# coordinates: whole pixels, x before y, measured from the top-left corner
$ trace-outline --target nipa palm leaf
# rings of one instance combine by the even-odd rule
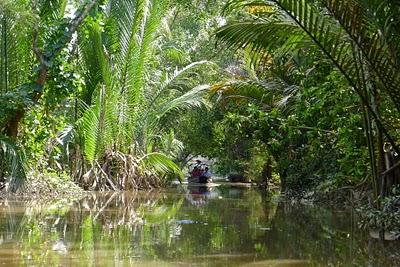
[[[149,153],[145,155],[138,160],[138,162],[143,169],[152,168],[154,168],[157,172],[162,173],[168,173],[176,175],[180,178],[183,178],[184,174],[176,163],[172,161],[169,157],[164,154],[156,152],[152,152],[154,153]]]

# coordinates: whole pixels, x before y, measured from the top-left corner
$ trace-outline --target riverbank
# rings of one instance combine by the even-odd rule
[[[86,191],[75,183],[66,175],[61,175],[49,173],[30,173],[23,187],[16,192],[10,192],[7,188],[7,184],[0,193],[0,199],[8,198],[12,199],[25,200],[32,200],[39,199],[44,201],[48,199],[50,200],[59,199],[69,199],[67,200],[79,199],[83,197],[88,193]]]

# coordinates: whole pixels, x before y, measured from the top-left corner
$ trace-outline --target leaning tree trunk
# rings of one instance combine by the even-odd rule
[[[55,43],[49,43],[42,49],[39,48],[39,30],[37,24],[34,27],[33,32],[32,49],[39,63],[39,67],[35,76],[37,76],[36,81],[25,84],[21,88],[25,87],[31,89],[33,85],[35,88],[34,93],[28,96],[33,104],[37,104],[43,94],[43,90],[48,74],[49,66],[48,62],[52,62],[70,42],[73,35],[97,2],[97,0],[92,0],[85,5],[75,18],[70,21],[70,23],[66,29],[66,33],[61,36]],[[14,140],[17,138],[19,126],[26,113],[27,105],[22,106],[17,108],[5,123],[4,132],[7,136]],[[33,7],[33,13],[37,12],[35,4]],[[52,56],[45,56],[50,55]]]
[[[20,108],[16,110],[14,114],[10,117],[7,123],[5,130],[6,135],[12,139],[12,140],[16,140],[18,133],[19,125],[22,120],[24,117],[26,112],[26,108],[24,107],[20,107]],[[39,89],[32,97],[32,101],[33,103],[37,103],[41,97],[43,93],[43,88],[46,82],[48,70],[47,71],[47,66],[43,64],[41,64],[38,72],[38,78],[34,86]]]

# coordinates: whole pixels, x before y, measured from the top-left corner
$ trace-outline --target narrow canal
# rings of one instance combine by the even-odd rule
[[[351,210],[324,207],[307,204],[291,204],[280,200],[278,195],[263,196],[256,189],[222,186],[213,188],[177,188],[154,192],[98,193],[90,193],[83,199],[70,202],[63,200],[45,203],[33,201],[19,201],[5,200],[0,202],[0,264],[6,266],[221,266],[400,266],[400,247],[398,242],[385,242],[372,238],[370,233],[358,229],[356,213]]]

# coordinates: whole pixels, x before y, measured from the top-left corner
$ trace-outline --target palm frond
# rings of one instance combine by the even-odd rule
[[[260,20],[254,20],[256,21],[233,22],[221,27],[216,33],[217,38],[227,43],[230,48],[243,48],[249,46],[254,50],[260,50],[261,47],[264,50],[270,50],[279,46],[285,43],[288,37],[295,35],[302,36],[302,31],[295,25],[287,21],[283,22],[273,21],[275,22],[268,22]]]
[[[28,81],[29,78],[27,73],[29,73],[30,67],[27,63],[30,59],[31,53],[30,54],[31,46],[30,40],[26,37],[29,33],[26,26],[30,21],[24,18],[23,12],[19,10],[10,11],[9,9],[0,7],[0,95],[5,93],[19,86],[23,83]]]
[[[64,129],[60,131],[55,140],[56,143],[53,145],[58,146],[60,146],[62,152],[67,160],[70,158],[70,146],[76,144],[80,143],[77,139],[78,133],[77,135],[76,128],[72,125],[67,125]]]
[[[138,160],[138,162],[143,169],[152,168],[153,168],[158,172],[164,174],[170,173],[171,174],[176,175],[180,178],[183,178],[184,175],[182,171],[176,163],[172,161],[169,157],[164,154],[156,152],[152,152],[154,153],[149,153],[145,155]]]
[[[164,154],[176,159],[180,153],[184,150],[184,146],[182,142],[175,137],[175,133],[173,129],[170,130],[170,131],[160,136],[160,143],[161,143],[160,147]]]
[[[101,86],[101,90],[96,99],[96,103],[86,109],[81,119],[77,123],[80,135],[83,141],[84,145],[84,154],[86,155],[86,159],[90,162],[92,162],[102,155],[105,149],[104,137],[106,129],[105,123],[106,101],[106,97],[105,86]]]
[[[174,46],[169,45],[167,46],[163,46],[162,49],[163,55],[166,59],[167,62],[174,62],[177,64],[181,65],[186,63],[189,59],[188,55],[182,50]]]
[[[213,64],[210,62],[205,60],[203,61],[194,62],[190,64],[179,70],[177,68],[169,77],[168,73],[165,73],[165,77],[161,82],[155,89],[155,90],[150,91],[150,95],[146,100],[150,103],[147,107],[146,115],[153,108],[157,101],[167,89],[171,89],[172,88],[179,83],[181,79],[192,74],[193,74],[193,70],[198,67],[207,64]]]
[[[104,65],[106,61],[103,49],[103,45],[100,24],[93,22],[84,26],[86,27],[80,30],[83,32],[87,32],[89,34],[79,34],[79,40],[80,64],[83,69],[85,81],[85,85],[84,90],[81,98],[87,106],[92,104],[92,98],[98,86],[103,80],[103,70],[105,67]]]
[[[152,127],[156,126],[158,121],[159,121],[163,118],[168,114],[172,112],[179,111],[183,111],[187,109],[204,106],[207,103],[204,97],[205,94],[209,88],[209,85],[202,85],[196,87],[182,95],[174,99],[169,100],[165,103],[163,103],[159,106],[154,108],[149,115],[149,123]]]
[[[0,158],[1,160],[6,163],[6,168],[9,178],[9,188],[12,192],[16,192],[20,190],[26,189],[27,185],[27,177],[23,159],[22,155],[18,150],[16,146],[10,141],[4,138],[0,138],[0,153],[1,151]]]
[[[292,34],[294,24],[304,32],[325,55],[340,71],[359,96],[363,104],[372,116],[383,133],[395,149],[400,151],[380,118],[372,107],[368,98],[367,86],[365,79],[366,75],[365,60],[368,64],[368,73],[374,73],[377,78],[376,84],[380,84],[381,90],[388,94],[400,112],[400,97],[397,91],[400,85],[400,75],[393,66],[393,62],[387,51],[387,47],[381,33],[373,31],[362,8],[353,0],[348,1],[330,0],[323,1],[327,10],[324,11],[321,1],[287,0],[273,0],[255,1],[233,0],[228,3],[235,6],[244,3],[248,6],[258,6],[260,2],[276,7],[276,20],[264,21],[264,26],[256,27],[260,31],[264,29],[263,34],[271,34],[272,38],[264,39],[250,26],[236,34],[234,39],[230,38],[226,32],[219,33],[219,37],[238,48],[243,45],[251,47],[256,53],[261,53],[272,48],[270,42],[281,45],[280,33],[276,34],[276,28],[280,23],[292,26],[285,29],[287,34]],[[326,15],[328,9],[332,16]],[[245,31],[250,31],[250,34]]]
[[[98,127],[99,123],[98,110],[98,106],[94,106],[87,109],[84,113],[81,119],[76,122],[79,128],[79,132],[82,140],[83,140],[84,154],[86,155],[86,159],[90,162],[93,162],[96,157],[96,153],[97,143],[96,143],[99,130]]]
[[[257,80],[233,80],[223,83],[213,85],[210,89],[210,95],[216,95],[219,101],[226,101],[230,100],[252,102],[266,109],[270,109],[276,107],[284,109],[288,104],[292,98],[292,97],[296,95],[298,91],[298,87],[294,85],[289,85],[281,80],[276,79],[268,82],[265,82]]]
[[[154,43],[157,31],[158,25],[160,24],[165,6],[163,1],[149,1],[146,11],[147,11],[142,22],[141,28],[140,41],[139,51],[135,59],[132,63],[130,72],[129,81],[130,88],[128,92],[130,104],[134,110],[137,106],[141,104],[143,100],[144,83],[144,79],[146,70],[147,62],[150,56],[149,54]]]
[[[161,22],[166,6],[164,1],[144,0],[122,0],[110,2],[109,13],[109,19],[106,34],[113,43],[109,48],[110,52],[113,52],[113,69],[114,77],[118,82],[121,95],[119,99],[120,108],[117,115],[120,124],[124,130],[119,132],[119,136],[124,136],[125,146],[135,142],[134,136],[140,122],[140,118],[143,114],[145,88],[146,84],[146,77],[148,70],[148,62],[152,55],[152,50],[157,36],[158,26]]]
[[[332,16],[325,16],[312,2],[288,0],[273,0],[273,2],[282,10],[304,31],[332,62],[340,71],[360,97],[361,101],[373,118],[379,128],[396,151],[400,154],[400,149],[395,142],[381,118],[376,112],[370,103],[368,96],[368,87],[367,83],[374,83],[379,86],[382,91],[388,95],[399,112],[400,110],[400,97],[397,92],[400,85],[400,75],[397,70],[393,65],[393,60],[388,52],[386,43],[380,32],[374,30],[360,5],[353,0],[347,1],[334,1],[328,0],[324,1],[326,8],[331,11]],[[371,73],[375,74],[375,79],[371,77],[373,81],[366,81],[367,73]],[[364,67],[366,61],[368,68]]]
[[[137,54],[139,50],[139,44],[140,38],[139,33],[146,6],[149,1],[147,0],[124,0],[120,1],[109,1],[109,8],[107,24],[107,30],[106,34],[111,42],[108,48],[110,51],[117,52],[115,56],[116,67],[121,83],[122,89],[125,90],[126,83],[129,78],[129,70],[132,64],[132,60]]]
[[[54,19],[61,18],[63,18],[64,14],[67,4],[67,0],[40,0],[42,1],[38,1],[39,5],[38,8],[40,11],[40,16],[45,17],[50,17]]]
[[[201,61],[197,62],[194,62],[181,69],[176,69],[170,76],[167,71],[164,71],[156,81],[145,91],[146,101],[148,103],[143,103],[141,113],[136,123],[136,140],[144,151],[152,151],[147,149],[152,146],[151,137],[159,135],[162,130],[163,126],[159,124],[163,117],[173,111],[183,110],[192,107],[198,106],[204,104],[205,102],[200,91],[182,94],[179,90],[186,90],[187,87],[185,78],[195,74],[194,70],[200,66],[212,63],[208,61]]]
[[[399,65],[394,62],[391,52],[384,35],[374,24],[370,23],[369,15],[365,9],[360,5],[358,1],[350,0],[346,1],[326,0],[325,5],[334,17],[339,21],[340,25],[344,28],[351,39],[362,53],[363,58],[369,65],[369,70],[374,73],[379,80],[384,90],[389,96],[399,111],[400,111],[400,96],[399,92],[400,84],[400,74],[398,70]],[[390,20],[395,18],[389,16],[385,19]]]
[[[339,27],[335,21],[329,17],[325,16],[313,5],[304,1],[297,1],[289,0],[282,3],[281,5],[280,1],[261,1],[272,6],[276,5],[281,8],[276,10],[278,14],[274,19],[270,20],[257,19],[256,21],[231,23],[221,28],[217,33],[217,37],[223,41],[236,48],[250,47],[252,52],[260,54],[289,45],[286,51],[290,51],[293,46],[302,47],[302,41],[309,38],[317,43],[336,62],[341,62],[341,64],[351,66],[355,61],[352,57],[352,48],[348,37],[343,29]],[[251,1],[235,0],[230,2],[230,5],[238,5],[242,2],[246,2],[246,6],[258,6],[260,1]]]

